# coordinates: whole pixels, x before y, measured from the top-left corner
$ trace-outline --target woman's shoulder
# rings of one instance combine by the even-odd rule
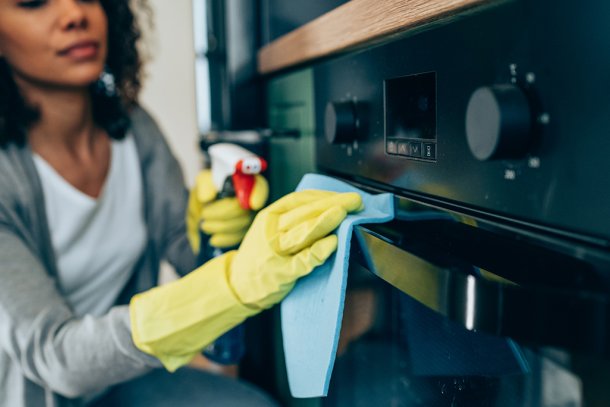
[[[144,135],[150,138],[151,136],[156,137],[161,137],[163,136],[159,127],[156,121],[150,113],[146,109],[139,105],[134,105],[130,110],[129,114],[131,122],[131,127],[133,132],[137,135]]]
[[[0,147],[0,204],[4,207],[11,206],[23,196],[25,191],[30,189],[31,183],[30,172],[25,161],[27,157],[28,152],[26,147],[17,145],[14,143],[10,143]]]
[[[9,179],[12,178],[12,174],[14,170],[11,164],[11,152],[8,150],[12,147],[8,145],[4,146],[0,146],[0,201],[2,198],[8,192],[9,186]]]
[[[132,121],[132,125],[133,123],[140,124],[154,124],[155,121],[149,112],[145,108],[138,104],[135,104],[130,108],[129,113],[130,118]]]
[[[163,134],[158,124],[151,114],[144,108],[136,104],[130,111],[131,129],[131,133],[135,139],[139,149],[142,153],[151,153],[158,152],[159,149],[166,150],[167,148],[167,144]]]

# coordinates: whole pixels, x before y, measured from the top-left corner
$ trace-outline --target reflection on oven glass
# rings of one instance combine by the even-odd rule
[[[558,351],[524,348],[505,338],[470,331],[430,310],[357,265],[351,265],[344,316],[337,358],[328,397],[321,403],[325,406],[403,406],[532,407],[545,406],[572,407],[582,405],[581,390],[580,380],[565,367],[569,365],[569,357]]]

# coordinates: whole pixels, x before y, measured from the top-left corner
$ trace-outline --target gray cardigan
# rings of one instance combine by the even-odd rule
[[[80,406],[79,397],[140,375],[161,364],[156,359],[139,351],[132,343],[128,310],[127,304],[132,295],[156,285],[160,260],[167,259],[182,275],[192,270],[195,262],[186,238],[184,216],[187,203],[187,193],[180,168],[154,121],[138,107],[132,114],[132,129],[138,150],[144,187],[145,217],[149,237],[148,245],[118,303],[105,316],[77,318],[67,304],[55,278],[57,270],[46,218],[43,193],[29,148],[12,145],[0,150],[0,406]]]

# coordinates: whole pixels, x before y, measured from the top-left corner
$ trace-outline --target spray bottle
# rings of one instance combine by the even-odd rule
[[[228,143],[220,143],[209,146],[208,151],[211,161],[212,180],[218,192],[218,199],[235,196],[243,209],[251,211],[250,198],[255,182],[255,176],[266,170],[267,164],[264,159],[237,145]],[[204,349],[203,353],[209,359],[217,363],[225,365],[237,364],[245,353],[245,346],[244,327],[243,323],[222,335]],[[235,248],[228,248],[222,249],[210,246],[208,236],[201,233],[201,246],[198,260],[200,264]]]

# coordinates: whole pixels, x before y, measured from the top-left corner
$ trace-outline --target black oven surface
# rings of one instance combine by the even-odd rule
[[[317,133],[317,163],[320,170],[423,201],[553,233],[607,247],[610,243],[610,188],[606,187],[608,160],[610,153],[610,52],[609,3],[588,1],[578,3],[568,2],[514,0],[427,30],[365,50],[323,62],[314,67]]]
[[[353,253],[340,348],[328,398],[322,405],[469,406],[610,406],[610,295],[610,188],[606,188],[610,133],[610,2],[555,2],[548,0],[510,0],[353,52],[320,62],[313,67],[316,126],[316,163],[319,170],[374,192],[391,192],[397,197],[397,218],[391,224],[358,228],[355,239],[360,255]]]

